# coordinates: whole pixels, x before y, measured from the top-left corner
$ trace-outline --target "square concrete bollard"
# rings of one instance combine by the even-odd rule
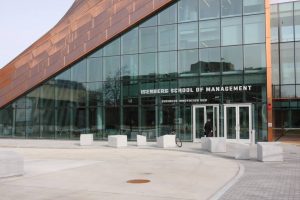
[[[258,142],[257,145],[257,159],[260,161],[266,162],[271,161],[275,161],[279,162],[283,161],[283,149],[280,142]]]
[[[108,136],[108,144],[109,146],[118,148],[119,147],[127,147],[127,135],[112,135]]]
[[[147,145],[147,141],[146,136],[141,135],[137,135],[137,146],[143,146]]]
[[[250,159],[250,146],[248,144],[238,143],[236,144],[235,145],[235,159],[244,160]]]
[[[93,134],[80,134],[80,144],[81,146],[85,146],[92,145],[93,141]]]
[[[201,137],[201,148],[204,150],[208,150],[208,137]]]
[[[176,147],[175,139],[175,135],[163,135],[165,136],[161,136],[157,138],[157,143],[158,147],[165,148],[171,148]]]
[[[15,152],[9,151],[0,151],[0,178],[23,175],[24,171],[24,157],[19,154]]]
[[[223,137],[209,137],[208,140],[208,151],[209,151],[213,153],[222,153],[226,152],[226,139]]]

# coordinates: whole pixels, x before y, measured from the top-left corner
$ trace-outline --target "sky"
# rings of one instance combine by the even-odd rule
[[[0,0],[0,68],[2,68],[16,57],[51,29],[61,19],[71,6],[75,0]]]

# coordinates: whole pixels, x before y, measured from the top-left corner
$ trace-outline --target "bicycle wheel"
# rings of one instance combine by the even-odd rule
[[[175,140],[177,146],[180,147],[182,147],[182,142],[177,136]]]

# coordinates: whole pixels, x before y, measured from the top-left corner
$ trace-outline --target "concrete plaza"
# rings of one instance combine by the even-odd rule
[[[183,148],[161,149],[157,148],[154,142],[144,147],[136,147],[134,142],[130,142],[128,147],[119,149],[107,147],[107,142],[100,141],[94,142],[92,146],[80,147],[78,141],[28,140],[0,139],[0,150],[9,150],[17,152],[23,155],[25,159],[25,172],[24,176],[0,179],[0,187],[1,199],[9,200],[20,199],[28,200],[41,199],[82,199],[86,200],[101,199],[137,199],[141,200],[192,199],[300,199],[300,147],[296,144],[284,144],[284,162],[264,163],[255,160],[255,151],[251,152],[252,159],[242,161],[233,159],[234,151],[234,144],[227,144],[228,153],[218,153],[212,154],[201,150],[201,143],[184,143]],[[133,179],[143,179],[150,180],[150,183],[138,184],[131,184],[126,182]]]

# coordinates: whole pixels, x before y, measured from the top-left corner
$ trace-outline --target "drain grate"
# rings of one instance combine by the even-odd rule
[[[133,180],[128,180],[127,183],[136,184],[140,184],[149,183],[150,181],[151,180],[143,179],[131,179]]]

